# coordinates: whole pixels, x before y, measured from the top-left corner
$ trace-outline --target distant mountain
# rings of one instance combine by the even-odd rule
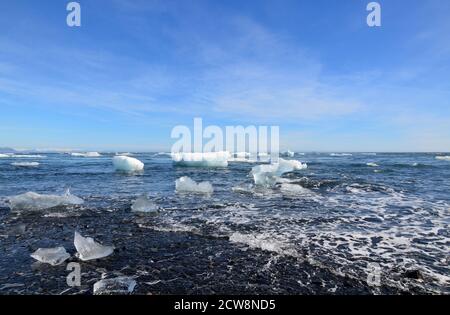
[[[14,149],[6,147],[0,147],[0,153],[12,153],[17,152]]]

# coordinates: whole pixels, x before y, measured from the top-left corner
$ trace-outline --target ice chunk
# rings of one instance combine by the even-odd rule
[[[330,156],[340,157],[347,156],[352,156],[352,154],[348,153],[331,153]]]
[[[131,208],[133,212],[148,212],[146,213],[153,212],[157,212],[158,210],[158,206],[146,196],[144,195],[135,200],[132,205]]]
[[[366,163],[367,166],[374,167],[378,167],[379,165],[373,162],[368,162],[370,163]]]
[[[292,157],[291,158],[295,156],[295,152],[288,150],[284,152],[283,151],[282,156],[288,157]]]
[[[96,152],[90,152],[82,153],[72,152],[71,155],[75,157],[100,157],[101,155],[100,153]]]
[[[263,185],[270,186],[276,183],[277,178],[285,173],[308,168],[307,167],[307,164],[294,160],[285,160],[280,158],[278,163],[266,164],[260,165],[253,167],[251,173],[253,177],[254,181],[256,185]]]
[[[210,182],[205,181],[205,182],[196,183],[195,181],[190,178],[186,176],[185,176],[176,180],[176,191],[179,193],[195,193],[212,194],[214,190],[213,191],[213,187]]]
[[[194,153],[172,153],[172,159],[176,165],[182,166],[197,167],[228,167],[228,161],[230,158],[230,153],[226,151],[216,152]]]
[[[39,261],[40,262],[49,264],[53,266],[59,265],[61,264],[71,256],[66,252],[66,251],[64,247],[58,247],[54,248],[40,248],[30,255],[33,258]]]
[[[450,161],[450,156],[436,156],[435,158],[439,160],[445,160]]]
[[[129,294],[133,292],[135,287],[137,283],[133,278],[129,277],[121,276],[123,277],[119,277],[110,279],[103,279],[95,283],[93,290],[95,295],[105,295],[112,294],[110,295],[119,294]]]
[[[51,208],[63,205],[78,205],[83,204],[84,201],[80,198],[71,194],[68,188],[63,196],[55,195],[43,195],[33,192],[29,192],[9,198],[9,201],[11,210],[42,210]]]
[[[0,158],[44,158],[47,156],[40,155],[36,155],[22,154],[18,154],[8,153],[6,154],[0,154]]]
[[[92,238],[88,237],[84,237],[76,231],[75,233],[74,242],[75,247],[79,255],[79,258],[84,261],[92,260],[101,258],[106,257],[112,254],[114,250],[114,246],[105,246],[100,244],[96,242]]]
[[[40,163],[36,162],[15,162],[10,164],[13,166],[20,167],[36,167],[40,165]]]
[[[144,168],[144,163],[143,163],[135,158],[130,157],[126,156],[115,156],[113,159],[113,164],[117,172],[118,171],[127,172],[131,172],[142,171]]]

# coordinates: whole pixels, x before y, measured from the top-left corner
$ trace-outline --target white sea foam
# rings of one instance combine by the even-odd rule
[[[127,172],[131,172],[142,171],[144,168],[144,163],[135,158],[124,156],[115,156],[113,159],[113,164],[117,172],[118,171]]]
[[[291,247],[283,241],[277,240],[274,235],[266,234],[246,234],[235,232],[229,238],[230,242],[244,244],[251,248],[262,249],[262,250],[276,253],[280,255],[297,256],[297,251]]]
[[[43,210],[59,206],[66,205],[78,205],[83,204],[84,201],[80,198],[71,194],[68,188],[66,192],[63,196],[57,195],[43,195],[33,192],[29,192],[9,198],[10,207],[12,211],[22,210],[26,210],[31,211],[36,210]]]
[[[64,247],[58,247],[54,248],[40,248],[30,255],[33,258],[39,261],[40,262],[49,264],[53,266],[59,265],[69,258],[70,258],[70,254],[67,253]]]
[[[435,158],[439,160],[443,160],[450,161],[450,156],[436,156]]]
[[[373,162],[368,162],[370,163],[366,163],[367,166],[374,167],[378,167],[379,165]]]
[[[267,185],[269,186],[275,184],[277,178],[285,173],[308,168],[306,164],[296,160],[285,160],[280,158],[278,163],[264,164],[253,167],[251,173],[253,177],[254,181],[256,185]]]
[[[36,162],[15,162],[10,164],[13,166],[20,167],[36,167],[40,165],[40,163]]]
[[[179,193],[193,193],[212,194],[214,190],[212,184],[209,182],[202,182],[198,183],[186,176],[185,176],[176,180],[176,191]]]
[[[180,166],[199,167],[228,167],[228,161],[231,157],[230,153],[226,151],[216,152],[194,153],[172,153],[172,159],[175,164]]]
[[[96,242],[92,238],[88,237],[84,237],[79,233],[75,230],[74,245],[78,253],[79,258],[84,261],[92,260],[101,258],[106,257],[112,254],[114,250],[114,246],[105,246],[100,244]]]
[[[95,157],[100,157],[101,155],[100,153],[96,152],[91,152],[81,153],[77,152],[74,152],[70,153],[72,156],[77,157],[86,157],[90,158]]]
[[[158,211],[158,206],[151,200],[146,196],[144,195],[135,200],[131,206],[131,210],[134,212],[142,212],[149,213],[153,212],[153,213]]]

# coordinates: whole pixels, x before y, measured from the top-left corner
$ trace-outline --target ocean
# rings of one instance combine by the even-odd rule
[[[132,153],[146,165],[142,173],[128,174],[116,172],[111,161],[115,153],[103,153],[97,157],[86,157],[55,153],[34,153],[28,156],[3,156],[0,161],[0,294],[91,294],[93,283],[104,277],[125,275],[137,279],[136,294],[359,294],[450,293],[449,251],[450,247],[450,161],[435,158],[442,153],[297,153],[291,158],[308,164],[308,168],[286,173],[271,187],[254,186],[250,171],[258,163],[230,162],[228,166],[216,168],[184,167],[174,165],[170,155],[162,153]],[[69,188],[72,194],[85,200],[82,205],[60,206],[45,210],[11,211],[9,197],[32,191],[41,194],[62,195]],[[38,263],[29,255],[39,248],[64,246],[71,255],[70,261],[81,263],[82,279],[80,287],[67,287],[65,265],[53,266]],[[113,255],[95,261],[81,262],[74,255],[73,237],[75,230],[115,249]],[[197,182],[209,181],[215,190],[209,195],[175,193],[175,180],[186,175]],[[158,212],[140,213],[131,211],[132,202],[144,194],[158,207]],[[367,282],[375,271],[379,284]]]

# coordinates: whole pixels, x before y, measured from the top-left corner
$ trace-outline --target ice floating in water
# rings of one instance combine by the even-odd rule
[[[142,171],[144,168],[144,163],[135,158],[124,156],[115,156],[113,159],[113,164],[117,172],[118,171],[127,172],[131,172]]]
[[[71,194],[68,188],[64,195],[61,196],[57,195],[43,195],[33,192],[29,192],[9,198],[10,206],[11,210],[42,210],[64,205],[78,205],[83,204],[84,201],[80,198]]]
[[[148,212],[146,213],[153,212],[157,212],[158,210],[158,206],[146,196],[144,195],[135,200],[132,205],[131,208],[133,212]]]
[[[70,258],[70,254],[67,253],[64,247],[58,247],[54,248],[40,248],[30,255],[33,258],[39,261],[40,262],[49,264],[53,266],[59,265],[69,258]]]
[[[439,160],[445,160],[450,161],[450,156],[436,156],[435,158]]]
[[[15,162],[10,164],[13,166],[20,167],[36,167],[40,165],[40,163],[36,162]]]
[[[338,157],[345,156],[352,156],[352,154],[348,153],[331,153],[330,156],[334,156]]]
[[[88,237],[84,237],[77,232],[75,232],[74,243],[76,249],[79,255],[79,258],[84,261],[92,260],[101,258],[106,257],[112,254],[114,250],[114,246],[105,246],[100,244],[96,242],[92,238]]]
[[[44,158],[47,156],[40,155],[36,155],[18,154],[9,153],[5,154],[0,154],[0,158]]]
[[[307,164],[294,160],[285,160],[280,158],[278,163],[260,165],[253,167],[251,173],[253,177],[254,181],[256,185],[266,185],[270,186],[276,183],[277,178],[285,173],[308,168],[307,167]]]
[[[116,156],[133,156],[133,154],[129,152],[124,152],[126,153],[116,153]]]
[[[72,152],[71,155],[75,157],[99,157],[102,155],[97,152],[92,152],[82,153]]]
[[[197,183],[189,177],[185,176],[180,178],[176,180],[176,191],[179,193],[195,193],[212,194],[214,190],[213,191],[213,187],[210,182],[203,182]]]
[[[368,162],[370,163],[366,163],[367,166],[374,167],[378,167],[379,165],[373,162]]]
[[[284,152],[283,151],[282,156],[289,157],[293,157],[295,156],[295,152],[288,150]]]
[[[194,153],[172,153],[172,159],[175,164],[180,166],[199,167],[228,167],[228,161],[230,158],[230,153],[226,151],[216,152]]]
[[[127,277],[116,277],[118,278],[107,279],[103,279],[99,281],[94,284],[93,293],[97,295],[118,294],[129,294],[133,292],[135,287],[137,283],[133,278]]]

